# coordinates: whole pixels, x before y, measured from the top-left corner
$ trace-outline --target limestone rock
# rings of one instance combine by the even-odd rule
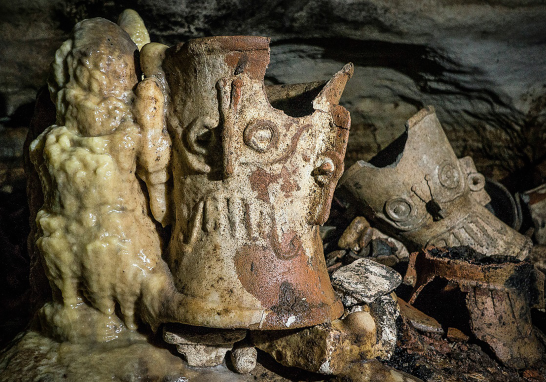
[[[301,368],[308,371],[330,375],[338,375],[352,362],[367,360],[375,358],[384,359],[389,359],[392,355],[396,346],[397,334],[396,320],[400,314],[395,294],[378,297],[372,304],[353,306],[346,314],[343,319],[301,330],[290,332],[270,331],[252,332],[252,341],[256,347],[270,354],[280,363],[285,366]]]
[[[338,242],[338,247],[351,250],[357,253],[359,252],[361,248],[365,247],[368,243],[365,242],[364,238],[371,235],[367,234],[370,226],[367,220],[363,216],[358,216],[353,220],[343,233],[341,237]],[[370,239],[366,240],[369,242]],[[363,240],[360,238],[363,237]]]
[[[140,51],[144,45],[150,42],[150,38],[147,30],[142,19],[138,13],[131,9],[127,9],[118,17],[118,25],[128,33],[133,41],[138,47]]]
[[[331,277],[334,288],[339,291],[357,301],[370,304],[379,297],[390,293],[400,284],[402,279],[400,274],[390,268],[369,259],[360,259],[334,272]]]
[[[152,345],[144,336],[136,333],[120,333],[118,338],[106,344],[97,344],[91,345],[65,342],[61,344],[34,331],[29,331],[19,336],[10,348],[0,353],[0,381],[19,382],[34,380],[49,381],[114,381],[118,382],[144,380],[178,381],[197,376],[200,373],[189,369],[180,358],[172,354],[166,349]]]
[[[397,330],[396,321],[400,313],[397,296],[393,293],[390,295],[385,295],[380,297],[369,305],[370,312],[376,323],[377,331],[377,341],[375,349],[376,349],[377,355],[380,359],[389,359],[394,354],[397,338]]]
[[[177,350],[186,360],[190,366],[205,367],[210,367],[220,365],[223,361],[227,352],[233,348],[234,343],[245,338],[246,334],[246,330],[224,330],[195,327],[184,325],[169,325],[164,328],[163,338],[167,343],[176,345]]]
[[[252,341],[258,348],[270,354],[280,363],[285,366],[301,368],[308,371],[330,375],[338,374],[351,362],[373,358],[378,355],[376,350],[377,334],[377,324],[371,313],[366,311],[360,311],[349,315],[342,320],[338,320],[287,334],[279,331],[252,332]]]
[[[188,363],[188,365],[196,367],[211,367],[219,365],[223,363],[226,353],[232,348],[228,346],[212,346],[195,343],[197,344],[181,344],[177,345],[177,349],[178,353],[182,354],[184,358]]]
[[[230,353],[230,358],[234,369],[239,373],[244,374],[250,373],[256,366],[257,360],[257,351],[255,347],[246,343],[241,345],[237,344]]]

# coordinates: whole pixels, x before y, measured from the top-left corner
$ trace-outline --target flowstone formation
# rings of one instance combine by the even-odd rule
[[[66,41],[57,53],[49,86],[52,99],[56,100],[57,124],[46,129],[30,146],[30,157],[40,177],[45,200],[36,217],[37,230],[36,243],[53,292],[53,301],[42,308],[40,313],[46,326],[57,332],[58,338],[73,340],[95,335],[99,341],[115,335],[116,328],[124,325],[114,315],[117,303],[126,328],[136,329],[135,315],[151,324],[157,313],[153,288],[169,282],[161,253],[160,237],[148,212],[147,201],[136,174],[146,182],[151,208],[159,221],[165,209],[160,206],[165,197],[164,186],[153,183],[156,178],[166,179],[170,141],[165,131],[153,124],[154,116],[147,113],[147,82],[142,82],[133,93],[137,80],[134,56],[138,48],[120,27],[104,19],[94,19],[77,24],[72,39]],[[80,329],[81,315],[88,318]]]

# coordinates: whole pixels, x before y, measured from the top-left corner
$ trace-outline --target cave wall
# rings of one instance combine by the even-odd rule
[[[388,1],[384,0],[272,0],[268,1],[232,0],[181,1],[177,0],[92,0],[78,1],[56,0],[20,0],[0,2],[0,109],[0,186],[6,192],[6,181],[22,175],[18,172],[26,126],[31,116],[35,94],[44,83],[55,51],[76,23],[84,18],[100,16],[114,21],[124,8],[133,8],[141,14],[154,41],[170,44],[201,36],[246,34],[271,36],[271,61],[266,78],[269,83],[292,83],[327,79],[349,61],[356,65],[354,77],[349,83],[341,102],[352,112],[353,123],[347,155],[348,166],[358,159],[369,159],[403,131],[405,121],[424,105],[433,105],[458,155],[473,155],[478,168],[486,175],[499,179],[511,176],[534,164],[543,162],[546,150],[546,6],[542,0],[501,0],[497,1],[447,0]],[[519,180],[519,187],[530,187],[542,179]]]

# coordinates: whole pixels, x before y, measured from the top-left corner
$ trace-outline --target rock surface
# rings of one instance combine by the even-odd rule
[[[381,296],[388,294],[394,290],[401,283],[402,279],[399,273],[388,267],[368,259],[359,259],[350,264],[335,271],[331,277],[334,288],[344,294],[361,303],[371,303]]]
[[[246,334],[246,330],[225,330],[204,328],[173,324],[165,326],[163,332],[163,338],[166,343],[176,345],[177,350],[187,362],[189,366],[200,367],[210,367],[217,366],[223,363],[227,352],[232,350],[234,343],[245,338]],[[246,370],[244,365],[239,368]],[[239,357],[241,360],[249,357]],[[242,372],[250,372],[253,368],[248,370]],[[234,361],[234,365],[239,364]],[[255,356],[254,358],[254,367],[255,365]]]
[[[244,374],[250,373],[251,371],[255,369],[257,362],[257,351],[255,347],[249,344],[244,344],[240,345],[236,345],[230,353],[230,359],[234,369],[239,373]]]
[[[353,125],[347,160],[368,159],[402,132],[405,120],[426,104],[434,104],[458,156],[472,154],[481,173],[499,177],[544,155],[544,128],[546,97],[546,61],[544,36],[546,32],[546,5],[541,0],[505,0],[493,3],[473,1],[451,2],[440,0],[400,3],[395,6],[383,0],[367,0],[356,3],[331,0],[286,2],[206,1],[195,3],[187,1],[167,2],[144,0],[135,3],[128,0],[116,1],[21,0],[16,2],[3,1],[0,7],[0,28],[3,38],[0,44],[0,94],[4,102],[1,114],[13,120],[24,120],[26,111],[37,90],[45,81],[47,71],[55,50],[75,23],[84,18],[100,16],[115,20],[124,8],[133,7],[140,13],[150,31],[152,41],[170,44],[201,36],[246,34],[272,36],[272,58],[267,77],[271,83],[315,81],[335,72],[341,63],[351,61],[356,64],[355,75],[344,97],[344,104],[352,113]]]
[[[344,320],[336,320],[332,322],[297,331],[289,334],[277,331],[252,332],[252,341],[257,347],[273,356],[275,360],[285,366],[301,368],[308,371],[329,375],[338,375],[352,362],[375,358],[378,354],[376,345],[378,328],[374,317],[367,311],[361,311],[350,314]]]

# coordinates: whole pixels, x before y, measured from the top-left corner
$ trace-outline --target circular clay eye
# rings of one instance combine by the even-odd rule
[[[265,120],[258,120],[250,123],[245,129],[243,135],[243,139],[246,145],[258,152],[264,152],[270,148],[276,146],[278,137],[277,128],[273,122]]]
[[[386,213],[392,220],[397,221],[403,221],[407,220],[410,216],[412,211],[412,207],[411,202],[405,199],[401,198],[393,198],[386,202],[385,209]]]
[[[481,173],[473,173],[468,176],[468,181],[469,187],[471,191],[479,191],[483,189],[486,183],[485,178]]]
[[[451,163],[445,163],[440,169],[438,177],[439,177],[439,182],[445,187],[449,189],[455,188],[459,185],[460,177],[459,172],[456,166]]]

